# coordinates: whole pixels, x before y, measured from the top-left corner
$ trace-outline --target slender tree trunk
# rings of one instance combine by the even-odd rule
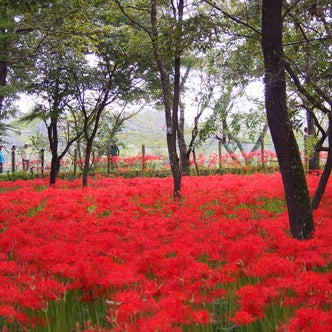
[[[179,135],[178,139],[178,143],[180,152],[180,164],[181,174],[184,175],[190,175],[190,154],[192,151],[194,156],[194,144],[196,139],[198,135],[198,123],[199,119],[203,113],[203,108],[195,117],[194,122],[194,126],[191,132],[191,137],[190,141],[187,146],[186,142],[185,144],[184,131],[184,109],[182,115],[182,109],[181,111],[180,124],[180,128],[178,131]],[[197,163],[195,166],[196,166],[197,169]]]
[[[315,192],[315,194],[312,201],[312,207],[314,210],[318,208],[325,191],[328,180],[329,179],[332,168],[332,118],[331,120],[332,115],[330,115],[329,118],[328,139],[328,153],[326,162],[324,168],[323,172],[320,178],[319,184]]]
[[[171,171],[173,178],[173,197],[175,198],[180,197],[181,181],[181,174],[179,164],[179,159],[177,153],[176,144],[178,121],[178,116],[177,109],[172,108],[172,100],[170,92],[170,83],[159,48],[157,21],[157,5],[156,0],[150,0],[151,12],[151,38],[154,55],[157,65],[161,80],[163,100],[165,113],[167,132],[166,137]],[[176,57],[175,61],[180,61]],[[175,67],[180,64],[175,63]],[[177,75],[180,73],[174,73]]]
[[[110,92],[107,88],[103,93],[102,98],[97,102],[93,111],[88,117],[85,112],[84,119],[84,136],[86,140],[85,162],[84,163],[83,168],[82,183],[82,187],[86,187],[88,184],[88,174],[90,167],[90,162],[92,151],[93,143],[96,136],[100,121],[101,116],[106,106],[109,99]],[[94,119],[93,123],[90,119]]]
[[[200,175],[198,165],[197,166],[197,161],[196,156],[195,149],[192,150],[193,155],[194,163],[197,176],[198,176]]]
[[[50,185],[54,185],[56,182],[57,175],[59,170],[60,162],[58,159],[58,138],[57,121],[53,120],[48,128],[48,135],[52,157],[51,159],[50,180]]]
[[[179,108],[180,96],[180,70],[181,64],[180,55],[176,51],[174,62],[174,72],[173,95],[173,100],[171,114],[172,112],[172,126],[174,133],[172,136],[172,141],[171,148],[172,148],[173,160],[172,173],[174,181],[174,190],[173,192],[174,198],[180,197],[181,183],[181,177],[182,177],[176,145],[177,145],[178,129],[179,124],[178,119]]]
[[[320,167],[319,153],[315,146],[315,149],[313,153],[309,155],[309,171],[316,170],[318,170]],[[315,131],[315,125],[314,120],[310,112],[308,110],[307,112],[307,120],[308,134],[311,136],[316,136]],[[316,147],[318,144],[317,142]]]
[[[83,168],[82,181],[82,187],[86,187],[88,184],[88,177],[90,166],[90,161],[92,149],[93,139],[91,139],[87,140],[87,142],[85,155],[85,159]]]
[[[8,44],[6,35],[8,33],[6,29],[2,28],[0,31],[1,42],[0,47],[0,87],[3,88],[6,86],[7,77],[8,69],[8,64],[6,60],[7,60],[8,56],[8,52],[7,50]],[[3,102],[5,97],[4,94],[0,93],[0,115],[2,114],[3,106]]]
[[[286,99],[286,91],[285,68],[282,43],[282,0],[263,0],[262,7],[262,48],[264,57],[265,71],[265,100],[268,123],[278,159],[282,176],[288,211],[291,233],[294,238],[299,239],[307,239],[312,237],[314,229],[313,216],[303,166],[298,147],[291,125],[287,110]]]
[[[189,152],[185,144],[181,142],[181,143],[177,144],[179,145],[180,159],[180,168],[182,176],[189,176],[190,174],[190,149]]]
[[[180,105],[180,117],[178,133],[178,144],[180,155],[180,164],[181,174],[184,175],[190,175],[190,157],[189,159],[190,153],[190,149],[189,152],[185,141],[184,132],[185,119],[184,118],[184,107]]]
[[[0,61],[0,87],[4,88],[6,84],[7,70],[7,65],[4,61]],[[0,94],[0,115],[1,115],[3,107],[4,95],[2,94]]]

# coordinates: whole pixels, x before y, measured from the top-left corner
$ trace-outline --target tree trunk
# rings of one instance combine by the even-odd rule
[[[203,108],[195,117],[194,122],[194,126],[191,132],[191,137],[190,141],[187,146],[185,141],[184,132],[184,109],[180,108],[181,112],[180,113],[180,123],[178,133],[178,142],[180,153],[180,164],[181,174],[184,175],[190,175],[190,154],[192,151],[194,155],[194,144],[196,139],[198,135],[198,123],[199,119],[203,113]],[[195,164],[196,170],[197,168],[197,164]]]
[[[178,132],[178,144],[180,156],[180,166],[181,174],[187,176],[191,175],[190,174],[190,146],[188,150],[185,140],[184,133],[185,120],[184,115],[184,107],[180,105],[180,116]]]
[[[52,155],[51,161],[50,178],[50,185],[54,185],[56,182],[57,175],[59,170],[60,161],[58,159],[58,136],[57,125],[57,121],[53,120],[49,126],[48,129],[48,135],[51,153]]]
[[[189,152],[187,148],[185,143],[179,142],[179,146],[180,158],[180,166],[181,174],[184,176],[189,176],[190,174],[190,150]]]
[[[263,0],[262,7],[262,46],[265,68],[265,100],[268,123],[278,159],[284,187],[289,218],[290,230],[293,237],[297,239],[307,239],[312,237],[314,229],[313,217],[308,190],[306,182],[304,170],[298,147],[291,125],[287,110],[286,99],[286,92],[285,69],[282,42],[282,0]]]
[[[82,187],[86,187],[88,184],[88,177],[90,166],[90,161],[92,149],[93,139],[94,138],[87,140],[84,165],[83,167],[82,182]]]
[[[102,94],[96,104],[91,114],[87,115],[84,109],[84,128],[83,130],[86,141],[85,162],[84,161],[82,180],[82,187],[86,187],[88,184],[88,174],[90,167],[90,162],[93,145],[94,140],[96,136],[99,126],[100,120],[102,113],[105,109],[106,106],[109,99],[110,92],[107,88]],[[91,122],[91,119],[95,120]]]
[[[309,172],[313,170],[318,170],[320,167],[319,153],[315,146],[315,149],[313,153],[309,155]],[[307,120],[308,134],[311,136],[316,136],[315,131],[315,124],[314,119],[310,112],[308,110],[307,112]]]
[[[167,134],[166,135],[170,166],[173,178],[173,197],[176,198],[180,197],[181,181],[181,174],[179,164],[179,159],[177,154],[176,143],[178,124],[178,114],[175,102],[177,97],[173,95],[173,109],[172,109],[169,77],[166,71],[165,67],[159,48],[160,47],[158,38],[157,17],[157,7],[156,0],[150,0],[151,12],[151,38],[154,55],[160,76],[162,89],[163,101],[164,106],[167,130]],[[179,60],[176,56],[174,67],[180,66]],[[179,72],[175,72],[176,77],[174,78],[175,82],[179,77]]]
[[[171,152],[173,156],[172,163],[173,163],[172,168],[172,173],[174,181],[174,189],[173,194],[174,198],[180,197],[181,183],[181,177],[182,177],[176,145],[177,145],[178,129],[179,123],[178,119],[180,96],[180,70],[181,64],[180,55],[176,50],[174,61],[174,72],[173,95],[173,100],[171,113],[172,117],[172,131],[175,133],[170,137],[172,142],[171,145]],[[180,0],[180,4],[182,1]]]
[[[9,32],[5,29],[3,27],[0,31],[1,40],[0,59],[0,88],[4,88],[6,85],[8,70],[8,64],[6,60],[8,57],[8,52],[7,48],[8,46],[6,34]],[[0,93],[0,115],[2,114],[4,98],[5,98],[4,94]]]
[[[326,163],[317,188],[315,192],[315,194],[312,201],[312,209],[314,210],[318,209],[320,203],[324,193],[332,168],[332,123],[331,114],[329,117],[328,139],[328,153]]]
[[[0,86],[1,88],[5,87],[6,83],[7,71],[7,65],[4,61],[0,61]],[[3,106],[4,96],[3,94],[0,94],[0,114],[1,116]]]

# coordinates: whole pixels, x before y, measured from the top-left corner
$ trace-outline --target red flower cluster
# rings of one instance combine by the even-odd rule
[[[70,291],[80,295],[77,300],[89,302],[102,298],[107,306],[103,330],[122,331],[181,331],[181,326],[195,324],[212,324],[215,319],[211,304],[227,296],[233,296],[237,301],[235,312],[228,318],[238,325],[251,323],[263,319],[272,306],[291,308],[294,314],[284,321],[280,318],[277,328],[287,331],[327,331],[332,329],[331,312],[331,255],[332,211],[331,206],[332,188],[328,188],[325,198],[315,216],[316,230],[314,239],[301,242],[290,238],[286,207],[276,213],[269,208],[273,202],[280,205],[283,200],[283,192],[280,174],[269,175],[257,174],[246,176],[231,175],[202,177],[187,177],[183,178],[182,202],[173,202],[170,196],[173,180],[148,178],[123,179],[119,178],[90,180],[90,187],[82,189],[80,181],[58,180],[56,187],[49,188],[45,179],[24,182],[0,183],[0,202],[1,206],[0,225],[0,316],[9,324],[15,321],[28,328],[39,322],[27,314],[32,310],[46,310],[51,302],[62,300]],[[308,175],[310,191],[317,185],[317,177]],[[88,331],[98,331],[91,327]]]

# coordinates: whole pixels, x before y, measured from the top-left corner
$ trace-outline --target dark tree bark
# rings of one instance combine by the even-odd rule
[[[325,191],[327,183],[331,173],[332,167],[332,116],[331,114],[329,117],[328,139],[328,153],[326,162],[319,183],[312,201],[312,207],[314,210],[318,208]]]
[[[192,151],[194,155],[194,144],[196,139],[198,135],[198,123],[199,119],[203,113],[202,109],[196,116],[194,120],[194,126],[191,132],[191,137],[190,141],[187,146],[185,141],[184,132],[184,110],[181,110],[180,124],[178,132],[178,143],[180,154],[180,166],[181,174],[184,175],[189,176],[190,174],[190,155]],[[197,164],[195,163],[196,171],[197,169]]]
[[[320,167],[319,151],[317,149],[318,145],[317,143],[314,151],[309,157],[309,172],[313,170],[318,170]],[[316,136],[315,133],[315,128],[316,128],[313,116],[311,114],[308,110],[307,113],[307,121],[308,133],[309,135]]]
[[[160,76],[162,91],[163,101],[165,113],[167,132],[166,136],[170,165],[173,178],[173,197],[176,198],[180,197],[181,181],[181,174],[177,152],[177,141],[178,119],[179,96],[180,80],[180,55],[175,52],[174,61],[174,82],[173,99],[170,90],[170,82],[160,50],[160,47],[158,38],[157,5],[156,0],[151,0],[150,3],[151,9],[151,13],[150,17],[151,21],[151,38],[154,55]],[[183,6],[183,1],[181,0],[180,1],[179,7]]]
[[[49,182],[50,186],[55,184],[60,170],[60,165],[61,161],[66,154],[73,143],[79,139],[82,135],[82,131],[78,132],[76,136],[69,140],[68,141],[65,147],[59,155],[58,134],[58,120],[56,116],[51,122],[49,126],[47,126],[48,136],[50,149],[52,157],[51,158],[50,177]]]
[[[59,169],[60,165],[60,161],[58,158],[58,135],[57,120],[52,120],[50,124],[47,129],[48,129],[48,135],[51,153],[52,155],[51,161],[50,178],[49,184],[53,186],[56,182],[57,176]]]
[[[8,44],[5,36],[7,33],[5,29],[1,29],[0,31],[0,35],[2,40],[0,46],[1,47],[0,52],[0,87],[3,88],[6,86],[8,69],[8,65],[7,61],[6,61],[8,57],[7,50]],[[2,114],[4,98],[6,97],[1,92],[0,97],[0,115]]]
[[[62,95],[59,88],[60,84],[59,79],[56,79],[56,82],[53,97],[53,104],[52,109],[50,113],[50,123],[47,127],[49,143],[51,153],[52,157],[51,158],[50,177],[49,182],[50,186],[55,185],[56,181],[60,168],[60,162],[62,157],[58,157],[58,148],[59,144],[58,127],[59,111],[60,113],[59,107]]]
[[[0,87],[5,87],[6,83],[7,71],[7,66],[6,62],[2,61],[0,61]],[[2,94],[0,94],[0,115],[2,112],[4,98],[4,95]]]
[[[82,187],[86,187],[88,184],[88,175],[90,167],[90,162],[93,144],[95,138],[99,127],[100,120],[102,113],[107,105],[109,101],[110,91],[105,89],[100,97],[93,111],[89,115],[87,114],[84,105],[82,110],[84,115],[84,134],[86,141],[85,162],[84,162],[82,178]]]
[[[282,41],[282,0],[263,0],[262,5],[262,39],[261,41],[264,59],[265,69],[265,100],[268,123],[275,148],[282,176],[288,211],[290,226],[290,230],[293,237],[301,240],[313,237],[314,227],[313,216],[310,201],[304,170],[298,147],[291,125],[287,110],[286,99],[286,91],[285,68]]]
[[[94,140],[89,138],[86,142],[85,159],[83,167],[82,182],[82,187],[86,187],[88,184],[88,177],[90,166],[90,162],[92,150],[93,141]]]

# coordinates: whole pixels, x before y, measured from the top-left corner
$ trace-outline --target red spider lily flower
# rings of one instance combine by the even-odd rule
[[[304,332],[311,332],[332,331],[332,310],[327,311],[323,311],[318,309],[312,308],[300,308],[296,313],[295,317],[291,319],[289,323],[284,327],[286,331],[291,332],[295,332],[299,331]]]
[[[309,241],[293,241],[289,235],[286,209],[277,213],[267,210],[264,202],[280,201],[284,198],[280,173],[266,175],[257,174],[241,177],[234,175],[183,178],[183,200],[175,204],[169,194],[172,188],[172,179],[139,179],[105,178],[92,181],[89,187],[82,190],[80,181],[59,180],[54,188],[48,188],[47,180],[23,181],[5,184],[1,181],[0,203],[2,207],[0,218],[0,305],[11,306],[17,310],[15,320],[28,328],[39,323],[22,315],[21,310],[46,309],[49,302],[58,299],[70,290],[81,295],[84,301],[112,298],[118,305],[110,306],[107,314],[113,331],[181,331],[181,324],[205,324],[210,316],[201,308],[208,303],[225,296],[227,288],[239,278],[251,276],[258,284],[242,287],[237,294],[239,310],[232,319],[237,324],[247,324],[262,317],[271,304],[293,305],[304,309],[329,310],[331,296],[330,289],[332,274],[326,270],[332,258],[331,242],[332,228],[330,224],[332,209],[329,199],[332,195],[332,188],[326,187],[326,199],[315,213],[317,223],[315,238]],[[310,175],[308,179],[311,193],[319,181]],[[323,327],[329,326],[329,319],[322,314]],[[98,326],[83,326],[98,330]],[[140,164],[141,158],[134,161]]]
[[[295,270],[294,266],[290,260],[286,258],[281,257],[276,253],[268,253],[260,258],[255,262],[252,263],[250,267],[247,271],[246,274],[250,276],[262,277],[266,278],[272,276],[278,276],[278,277],[294,275],[295,274]]]
[[[163,312],[161,312],[152,317],[145,317],[141,319],[137,322],[136,328],[130,329],[130,331],[137,332],[142,332],[140,331],[149,332],[182,332],[182,328],[178,326],[174,325],[169,321],[167,313]],[[120,329],[117,331],[121,332],[124,331]]]
[[[264,310],[271,300],[272,300],[278,296],[278,294],[275,288],[271,286],[269,287],[262,286],[260,284],[254,285],[248,285],[244,286],[236,293],[239,298],[239,304],[243,311],[248,313],[255,319],[259,318],[264,317]]]
[[[9,305],[0,305],[0,316],[5,317],[6,319],[9,323],[13,322],[17,314],[16,310],[11,306]]]
[[[133,291],[123,291],[123,292],[116,294],[116,300],[119,304],[118,307],[118,311],[117,318],[120,322],[137,320],[140,314],[143,313],[146,308],[143,298]]]
[[[245,311],[237,311],[234,316],[231,320],[235,325],[245,325],[251,323],[255,320],[252,315]]]
[[[211,323],[212,321],[212,314],[205,310],[198,310],[193,312],[193,321],[196,323],[205,325]]]
[[[319,273],[312,271],[304,271],[299,274],[298,278],[294,278],[290,284],[289,283],[289,288],[294,292],[295,296],[291,299],[291,303],[296,304],[296,303],[301,304],[305,303],[315,307],[320,308],[330,303],[332,294],[331,284],[329,278],[328,274]]]
[[[177,297],[170,294],[170,296],[166,298],[163,298],[158,301],[158,311],[160,311],[156,314],[157,320],[164,316],[164,320],[172,324],[190,324],[191,322],[192,310],[189,306],[185,304]]]

